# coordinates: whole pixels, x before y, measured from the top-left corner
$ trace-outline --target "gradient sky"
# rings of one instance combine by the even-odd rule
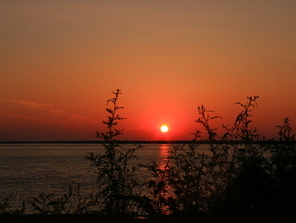
[[[198,118],[197,107],[202,104],[209,109],[215,110],[224,120],[213,123],[218,126],[222,124],[231,124],[240,108],[233,104],[238,101],[245,102],[247,96],[260,95],[258,106],[253,112],[254,124],[262,135],[269,137],[274,136],[277,132],[276,126],[282,123],[284,117],[290,117],[294,127],[296,122],[296,0],[252,0],[248,1],[232,0],[181,0],[135,0],[131,1],[99,0],[57,0],[45,1],[1,0],[0,5],[0,73],[1,77],[0,100],[0,141],[18,140],[95,140],[96,130],[105,131],[101,121],[105,119],[106,100],[113,96],[111,91],[120,88],[123,92],[118,104],[125,108],[121,114],[127,118],[119,127],[125,129],[122,139],[134,140],[191,139],[190,133],[202,128],[193,122]],[[168,133],[160,133],[159,128],[163,123],[171,127]]]

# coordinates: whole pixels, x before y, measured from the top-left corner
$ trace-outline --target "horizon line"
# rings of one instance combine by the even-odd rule
[[[183,144],[194,143],[207,144],[212,143],[216,144],[225,143],[236,143],[240,144],[245,143],[261,143],[266,142],[264,143],[271,142],[285,142],[278,140],[274,139],[264,140],[253,140],[249,141],[239,140],[238,141],[232,140],[219,140],[211,141],[204,139],[206,140],[117,140],[113,141],[116,142],[120,144]],[[18,144],[22,143],[26,144],[33,143],[31,144],[44,143],[63,143],[76,144],[74,143],[80,144],[95,143],[102,144],[109,143],[103,140],[32,140],[28,141],[22,140],[18,140],[20,141],[0,141],[0,144]]]

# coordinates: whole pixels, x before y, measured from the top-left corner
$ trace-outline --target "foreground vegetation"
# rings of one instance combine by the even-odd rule
[[[205,154],[199,151],[202,130],[197,130],[194,134],[193,141],[186,145],[173,145],[169,156],[164,163],[152,163],[138,164],[136,153],[142,145],[136,145],[132,148],[127,148],[116,140],[124,131],[117,128],[118,123],[126,119],[117,113],[124,108],[117,105],[121,90],[115,90],[113,98],[107,101],[107,105],[111,104],[111,108],[107,108],[107,120],[102,122],[107,126],[106,132],[98,132],[97,136],[104,141],[105,152],[101,154],[90,153],[86,157],[96,169],[97,173],[96,190],[89,194],[83,194],[78,186],[72,187],[62,196],[43,193],[26,201],[21,208],[14,210],[9,209],[10,196],[1,200],[0,207],[0,216],[26,216],[26,205],[33,208],[36,220],[39,216],[45,216],[50,220],[55,218],[50,216],[62,215],[64,219],[74,222],[71,216],[76,216],[84,222],[86,215],[89,222],[109,222],[111,217],[121,222],[140,221],[149,221],[153,222],[194,220],[211,221],[242,220],[246,221],[261,220],[284,220],[296,216],[296,156],[295,141],[289,118],[285,118],[282,124],[278,127],[278,137],[268,140],[258,134],[257,129],[252,126],[252,111],[257,105],[258,96],[248,97],[246,103],[235,103],[241,108],[232,125],[223,125],[224,134],[220,136],[211,124],[216,119],[221,119],[212,111],[207,109],[203,106],[198,107],[198,118],[196,122],[202,126],[206,134],[209,145],[209,153]],[[141,178],[144,172],[151,177],[145,179]]]

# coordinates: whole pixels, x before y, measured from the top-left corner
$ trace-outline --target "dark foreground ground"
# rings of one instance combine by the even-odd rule
[[[0,223],[69,223],[124,223],[176,223],[181,222],[183,223],[188,222],[192,222],[188,219],[180,221],[176,219],[168,218],[164,218],[142,219],[134,219],[122,217],[107,216],[89,215],[22,215],[24,216],[10,215],[5,216],[1,215],[0,218]],[[204,222],[206,221],[201,221]]]
[[[89,215],[24,215],[20,216],[16,215],[0,215],[0,223],[190,223],[197,222],[195,223],[225,222],[258,222],[262,223],[267,222],[295,222],[296,213],[295,216],[282,216],[278,217],[264,216],[253,216],[249,218],[236,216],[230,216],[225,218],[216,217],[214,216],[210,217],[206,216],[195,218],[186,217],[178,218],[164,217],[160,217],[148,219],[134,219],[122,217],[107,216]]]
[[[105,217],[94,215],[28,215],[20,216],[12,215],[9,215],[5,216],[0,216],[0,222],[3,223],[69,223],[107,223],[111,222],[118,223],[116,222],[129,223],[127,222],[136,223],[147,223],[154,222],[149,220],[143,219],[129,219],[114,217],[109,217],[103,216]]]
[[[120,217],[109,216],[87,215],[25,215],[21,216],[13,215],[2,216],[4,215],[0,216],[0,223],[69,223],[124,223],[168,223],[170,222],[174,223],[181,222],[181,221],[174,219],[163,218],[145,219],[135,219]],[[189,221],[182,221],[184,223]]]

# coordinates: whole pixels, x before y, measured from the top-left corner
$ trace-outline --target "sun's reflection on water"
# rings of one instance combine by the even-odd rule
[[[169,152],[169,145],[167,144],[161,144],[160,147],[159,154],[160,152],[159,156],[160,160],[160,166],[163,168],[161,169],[165,168],[166,164],[168,160]]]
[[[167,202],[170,198],[172,193],[172,189],[170,185],[169,184],[168,174],[169,170],[169,164],[170,146],[167,144],[162,144],[160,145],[159,156],[159,171],[158,173],[159,175],[157,180],[159,184],[158,193],[155,197],[155,199],[159,202],[155,202],[159,204],[157,205],[158,210],[161,210],[161,213],[167,215],[171,214],[170,209]],[[166,203],[162,201],[167,200]]]

